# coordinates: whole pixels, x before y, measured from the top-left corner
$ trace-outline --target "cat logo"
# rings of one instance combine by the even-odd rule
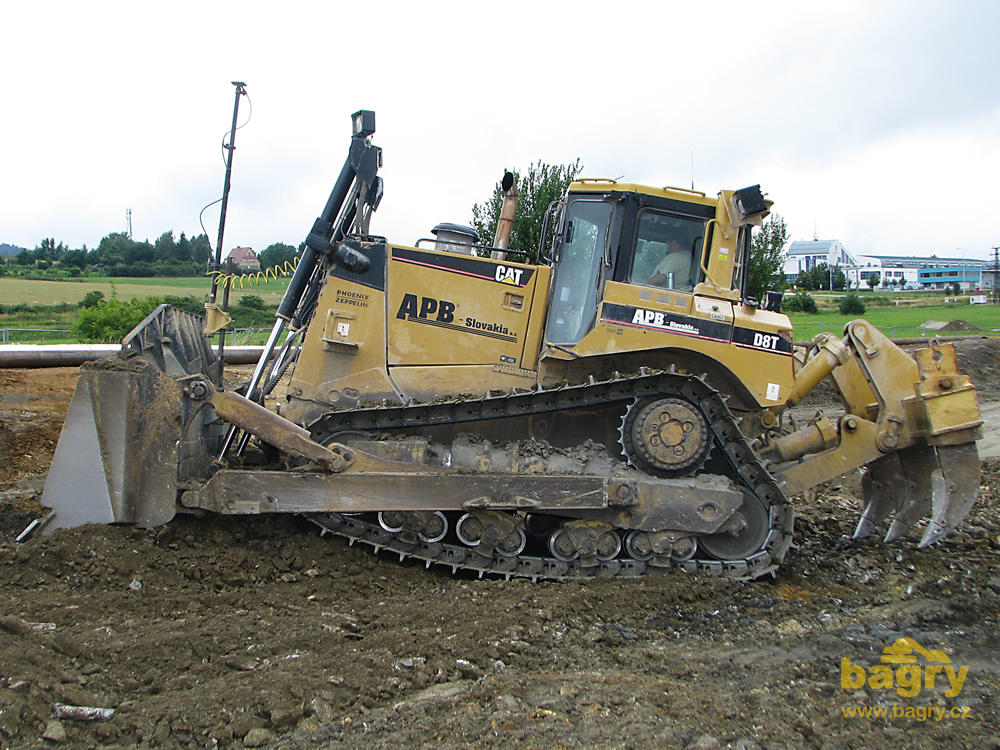
[[[503,283],[520,286],[521,282],[521,278],[524,269],[513,268],[502,265],[497,265],[495,275],[495,280]]]

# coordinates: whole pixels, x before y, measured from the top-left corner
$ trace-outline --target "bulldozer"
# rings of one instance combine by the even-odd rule
[[[683,571],[750,580],[775,571],[792,545],[795,495],[848,472],[861,470],[864,504],[855,537],[885,530],[889,542],[921,527],[923,546],[954,532],[974,503],[980,480],[976,440],[982,427],[974,386],[958,369],[954,346],[933,341],[911,356],[862,318],[799,346],[776,293],[758,301],[747,294],[752,232],[772,207],[758,185],[709,195],[694,190],[579,178],[547,210],[535,263],[527,251],[482,245],[468,232],[398,246],[368,230],[382,196],[381,149],[373,144],[374,112],[355,112],[349,152],[323,210],[315,220],[250,380],[230,388],[209,337],[225,324],[211,308],[205,318],[163,305],[124,338],[120,353],[83,367],[41,500],[55,512],[47,530],[96,522],[156,527],[177,514],[300,514],[327,532],[412,560],[488,576],[559,580]],[[843,414],[797,422],[789,410],[829,380],[841,395]],[[277,407],[264,406],[280,382]]]

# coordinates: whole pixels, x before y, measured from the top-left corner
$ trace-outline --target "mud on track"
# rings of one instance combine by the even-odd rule
[[[777,578],[745,583],[686,576],[563,584],[472,580],[379,557],[319,534],[303,519],[181,517],[157,531],[101,526],[67,530],[18,545],[8,542],[35,512],[36,480],[6,486],[0,530],[0,747],[63,746],[236,747],[272,744],[281,748],[437,746],[548,747],[870,747],[884,742],[907,747],[988,747],[1000,744],[1000,566],[1000,461],[987,459],[979,502],[960,533],[938,547],[917,551],[914,542],[849,544],[860,503],[856,475],[797,501],[796,543]],[[5,481],[46,469],[75,380],[75,368],[44,371],[0,371],[0,448]],[[946,697],[947,679],[909,699],[883,689],[842,690],[841,659],[868,667],[878,663],[883,649],[904,635],[947,653],[953,663],[970,667],[959,696]],[[959,351],[987,406],[997,401],[998,347],[982,344]],[[971,718],[844,718],[845,706],[913,708],[968,706]],[[54,717],[55,703],[116,708],[109,722],[82,722]]]

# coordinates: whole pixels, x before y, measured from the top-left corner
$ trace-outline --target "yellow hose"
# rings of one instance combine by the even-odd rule
[[[293,261],[285,261],[281,266],[274,266],[261,271],[239,274],[228,274],[222,271],[209,271],[207,275],[213,276],[215,286],[222,288],[236,288],[236,282],[240,283],[238,288],[243,289],[245,284],[249,288],[267,283],[272,280],[292,275],[300,259],[296,257]]]

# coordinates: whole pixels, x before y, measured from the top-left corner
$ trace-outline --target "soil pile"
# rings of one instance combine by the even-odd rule
[[[15,514],[33,512],[31,483],[8,489],[0,556],[0,746],[205,747],[492,747],[861,748],[883,743],[911,747],[992,747],[1000,741],[1000,524],[1000,461],[988,460],[977,505],[959,533],[936,547],[917,550],[915,538],[892,544],[848,541],[860,511],[860,486],[856,474],[797,500],[796,542],[777,577],[745,583],[682,575],[564,584],[473,580],[398,562],[320,535],[307,519],[180,517],[157,531],[92,525],[13,545],[9,536],[24,527]],[[72,374],[46,393],[46,373],[6,373],[0,411],[5,429],[39,434],[54,443],[72,388]],[[901,637],[944,652],[957,671],[969,667],[957,694],[941,670],[932,689],[922,682],[916,690],[856,682],[858,667],[869,671]],[[997,400],[997,346],[959,341],[961,366],[978,382],[981,400]],[[60,716],[62,705],[115,709],[109,720],[84,721]],[[14,478],[51,457],[51,447],[39,437],[37,453],[7,474]],[[857,708],[887,712],[885,719],[844,716]]]

